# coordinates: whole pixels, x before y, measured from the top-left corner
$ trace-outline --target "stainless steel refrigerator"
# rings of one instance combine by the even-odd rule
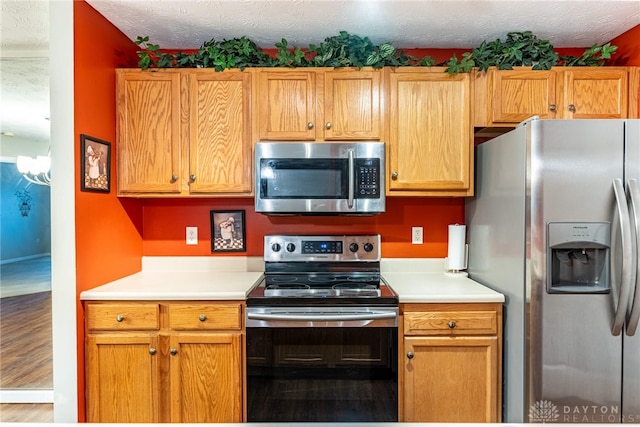
[[[503,422],[640,423],[640,329],[637,325],[640,312],[638,228],[640,224],[640,120],[540,120],[533,118],[509,132],[476,146],[476,196],[467,200],[465,210],[469,251],[468,271],[471,278],[505,294],[503,366]]]

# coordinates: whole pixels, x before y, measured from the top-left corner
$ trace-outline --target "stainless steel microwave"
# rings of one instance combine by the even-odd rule
[[[385,211],[385,144],[381,142],[340,143],[336,142],[261,142],[255,144],[255,210],[267,214],[315,214],[320,215],[333,214],[374,215]]]

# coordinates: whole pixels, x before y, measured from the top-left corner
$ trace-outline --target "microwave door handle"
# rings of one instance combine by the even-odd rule
[[[354,154],[352,150],[349,150],[348,153],[348,208],[352,210],[354,203],[354,188],[355,184],[354,179],[355,179],[354,160]]]

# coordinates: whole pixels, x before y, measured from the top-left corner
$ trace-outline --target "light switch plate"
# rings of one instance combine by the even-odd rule
[[[186,244],[189,245],[197,245],[198,243],[198,227],[186,227]]]

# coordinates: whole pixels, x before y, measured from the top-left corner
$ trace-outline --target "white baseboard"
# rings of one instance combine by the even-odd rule
[[[0,389],[0,403],[53,403],[54,400],[53,389]]]

